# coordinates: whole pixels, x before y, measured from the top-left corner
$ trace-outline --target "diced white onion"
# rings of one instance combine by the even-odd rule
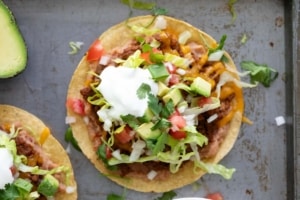
[[[111,56],[107,55],[103,55],[100,59],[99,64],[102,65],[107,65],[109,62],[111,58]]]
[[[129,135],[131,138],[135,135],[135,131],[131,131],[130,130]]]
[[[178,68],[176,71],[177,74],[182,75],[182,76],[186,74],[186,71],[184,69]]]
[[[192,114],[188,115],[183,115],[184,120],[185,119],[187,126],[192,126],[196,125],[196,115]]]
[[[179,35],[178,42],[181,44],[185,44],[187,41],[191,36],[191,35],[190,31],[186,31],[188,30],[184,31]]]
[[[144,141],[140,140],[136,141],[136,142],[132,144],[132,151],[130,155],[129,160],[131,162],[138,160],[140,156],[144,153],[144,148],[146,147],[146,143]]]
[[[167,21],[165,20],[163,16],[158,16],[155,22],[154,27],[162,30],[165,29],[166,29],[167,25]]]
[[[70,143],[68,143],[66,149],[65,149],[68,154],[71,154],[71,150],[70,145],[71,147]]]
[[[65,121],[66,124],[71,124],[76,122],[76,118],[72,116],[66,116]]]
[[[218,118],[218,115],[216,113],[212,115],[207,119],[207,123],[211,123],[212,122]]]
[[[277,126],[281,126],[281,125],[285,124],[285,120],[283,116],[277,116],[275,119]]]
[[[70,194],[71,193],[75,192],[76,188],[71,186],[67,186],[66,189],[66,193]]]
[[[209,61],[219,61],[222,57],[224,55],[224,51],[223,50],[219,50],[219,51],[214,52],[209,55],[208,60]]]
[[[123,160],[122,159],[120,152],[120,149],[118,149],[112,152],[112,156],[119,160]]]
[[[147,178],[150,180],[152,180],[157,176],[157,172],[153,170],[152,170],[147,174]]]

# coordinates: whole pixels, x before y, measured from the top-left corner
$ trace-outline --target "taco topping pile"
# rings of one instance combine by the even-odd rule
[[[66,105],[75,112],[83,116],[88,127],[89,136],[93,144],[93,148],[108,169],[118,169],[122,177],[130,173],[143,174],[150,180],[154,179],[163,180],[170,174],[178,172],[182,166],[188,161],[194,162],[194,170],[200,169],[210,173],[217,173],[227,179],[231,178],[234,169],[228,169],[222,165],[209,163],[205,161],[216,155],[229,129],[229,124],[236,112],[243,113],[243,99],[240,80],[234,69],[227,64],[228,57],[223,48],[225,37],[221,40],[220,44],[211,44],[199,33],[200,40],[194,41],[189,30],[185,30],[178,34],[168,26],[167,22],[161,15],[155,21],[153,26],[132,25],[126,24],[132,33],[132,39],[125,44],[113,49],[105,49],[101,44],[101,40],[96,40],[89,49],[86,56],[90,72],[87,76],[84,88],[79,91],[84,99],[69,98]]]
[[[65,166],[61,166],[55,163],[49,158],[48,154],[44,151],[42,146],[50,133],[48,128],[45,129],[38,140],[31,133],[29,128],[26,128],[19,125],[9,125],[5,124],[0,126],[0,159],[1,163],[0,170],[1,177],[0,182],[0,199],[46,199],[54,196],[58,193],[71,193],[75,191],[75,188],[69,185],[70,174],[71,172],[69,168]]]

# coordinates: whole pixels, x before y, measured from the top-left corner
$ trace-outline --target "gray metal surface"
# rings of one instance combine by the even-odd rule
[[[296,137],[298,125],[294,125],[299,117],[299,106],[296,107],[296,98],[299,94],[298,81],[294,79],[300,73],[296,66],[300,55],[292,52],[300,48],[295,45],[297,32],[299,22],[292,22],[298,16],[299,2],[294,1],[293,6],[280,0],[240,0],[235,5],[237,20],[231,24],[231,16],[228,10],[227,1],[219,0],[210,1],[202,0],[179,0],[167,1],[157,1],[158,6],[166,8],[171,16],[184,20],[203,30],[218,40],[223,34],[227,34],[226,49],[231,54],[239,69],[239,63],[244,60],[250,60],[269,65],[279,71],[279,77],[269,89],[259,86],[253,89],[245,89],[245,115],[254,122],[253,125],[243,124],[239,137],[232,151],[221,163],[227,166],[236,168],[236,172],[231,180],[225,180],[219,176],[213,175],[206,175],[196,183],[177,190],[177,197],[191,196],[200,197],[211,192],[221,192],[226,199],[238,200],[263,199],[296,199],[297,179],[290,170],[297,171],[297,151],[299,164],[299,150],[292,148],[297,142],[287,143]],[[129,14],[129,9],[118,1],[86,0],[43,1],[39,0],[24,1],[20,0],[3,0],[12,9],[26,41],[28,49],[28,62],[27,69],[17,77],[0,81],[0,102],[17,106],[27,110],[38,116],[51,127],[53,133],[65,147],[64,134],[67,127],[65,123],[65,100],[68,84],[74,70],[87,48],[96,37],[109,27],[127,18]],[[73,149],[70,155],[78,184],[79,200],[106,199],[107,194],[112,193],[122,194],[124,189],[102,176],[80,152]],[[149,193],[145,194],[125,189],[127,200],[144,199],[154,199],[162,194]],[[68,55],[70,41],[82,41],[84,45],[77,55]],[[275,122],[276,116],[284,116],[287,124],[278,127]],[[244,45],[240,41],[245,33],[248,41]],[[149,12],[134,11],[134,15],[147,14]],[[292,14],[286,13],[293,10]]]

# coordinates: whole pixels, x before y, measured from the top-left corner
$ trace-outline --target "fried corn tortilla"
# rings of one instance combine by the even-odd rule
[[[16,142],[17,154],[19,156],[25,156],[26,160],[23,164],[30,167],[37,167],[41,170],[52,171],[62,166],[63,170],[58,170],[57,173],[51,174],[59,180],[59,187],[54,197],[56,199],[72,200],[77,199],[77,188],[71,163],[65,150],[57,140],[52,135],[44,123],[38,118],[32,114],[22,109],[8,105],[0,105],[0,130],[8,133],[17,133],[17,135],[9,139]],[[14,166],[18,172],[15,173],[19,174],[17,178],[25,178],[31,182],[34,186],[32,192],[36,189],[38,183],[45,175],[39,175],[39,181],[37,179],[37,175],[34,175],[30,172],[19,171],[18,166]],[[40,194],[40,198],[31,198],[34,199],[43,199],[46,197]],[[36,181],[36,183],[32,182]]]
[[[213,165],[217,164],[232,148],[237,138],[240,128],[243,113],[244,103],[241,87],[236,84],[240,78],[236,75],[236,68],[232,59],[224,50],[225,63],[221,60],[213,61],[208,61],[209,51],[218,47],[218,43],[209,35],[195,27],[183,21],[169,17],[138,16],[127,20],[108,29],[96,41],[101,42],[102,56],[109,55],[106,61],[99,59],[92,60],[88,58],[90,51],[83,57],[74,73],[69,85],[67,97],[67,117],[74,117],[75,122],[70,124],[75,138],[86,157],[92,162],[99,171],[113,181],[129,189],[144,192],[163,192],[179,188],[196,181],[207,172],[212,173],[216,171],[208,169]],[[143,52],[150,53],[142,48],[152,46],[151,55],[162,54],[165,59],[167,54],[178,55],[188,59],[189,63],[175,72],[169,72],[169,78],[156,80],[156,83],[160,81],[167,85],[169,89],[175,86],[169,85],[171,75],[176,74],[185,81],[190,89],[191,81],[200,77],[211,85],[211,90],[208,98],[215,98],[219,96],[220,104],[216,109],[210,110],[197,118],[198,125],[195,125],[198,135],[204,136],[207,140],[202,147],[198,146],[192,151],[191,145],[183,142],[189,137],[195,136],[194,131],[187,131],[184,137],[174,133],[173,124],[165,131],[173,134],[166,136],[175,143],[184,146],[186,153],[179,155],[183,157],[190,153],[194,155],[185,160],[176,163],[171,170],[169,164],[163,157],[161,153],[156,153],[152,161],[147,162],[150,156],[146,155],[145,163],[141,158],[145,153],[137,158],[137,162],[122,161],[121,157],[132,156],[129,151],[133,151],[133,145],[143,137],[144,141],[150,141],[156,146],[159,139],[146,139],[144,133],[137,133],[138,129],[132,124],[130,141],[122,145],[117,138],[119,127],[123,132],[124,128],[123,123],[126,117],[121,119],[119,123],[111,125],[99,116],[101,105],[92,105],[87,97],[94,95],[93,90],[98,89],[101,82],[101,73],[107,68],[125,67],[119,63],[128,63],[129,58],[138,59],[136,55],[141,52],[142,62],[137,68],[145,68],[149,65],[153,64],[155,59],[147,63],[147,58],[142,57]],[[113,152],[113,156],[106,154],[107,160],[100,157],[101,145],[106,145],[108,150]],[[164,152],[168,153],[176,148],[166,141]],[[118,80],[110,82],[109,90],[113,93],[117,84]],[[194,94],[181,90],[184,97],[181,102]],[[198,158],[205,167],[195,167],[195,162]],[[176,61],[167,59],[160,62],[167,63],[171,62],[172,66],[176,66]],[[215,114],[215,119],[211,118],[212,122],[207,122],[208,118]],[[111,145],[109,138],[113,138],[115,144]],[[235,170],[227,169],[225,173],[231,173]],[[196,98],[205,99],[199,93]],[[109,164],[118,169],[111,170]],[[217,137],[207,130],[213,130]],[[224,71],[227,77],[221,77]],[[187,38],[182,34],[188,33]],[[164,134],[161,130],[159,137]],[[128,155],[119,155],[120,152]],[[173,160],[172,155],[168,159]],[[218,95],[216,90],[220,90]],[[150,152],[156,150],[152,148]]]

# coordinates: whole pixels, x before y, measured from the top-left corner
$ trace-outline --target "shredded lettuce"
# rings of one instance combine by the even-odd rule
[[[213,97],[211,97],[212,101],[212,103],[208,104],[204,104],[203,107],[201,107],[197,106],[186,109],[183,113],[185,115],[194,115],[196,116],[202,113],[206,112],[210,110],[216,109],[216,108],[220,107],[220,102],[219,98]]]
[[[145,61],[142,57],[141,59],[141,52],[142,51],[138,50],[134,52],[135,53],[131,55],[126,59],[128,60],[123,61],[120,59],[119,58],[118,62],[123,64],[120,64],[125,67],[136,68],[137,68]]]
[[[147,28],[142,26],[132,25],[131,27],[130,25],[131,31],[132,29],[135,33],[142,34],[148,36],[150,36],[160,32],[162,30],[155,28]]]
[[[166,62],[170,62],[176,66],[181,68],[186,69],[189,65],[191,62],[191,60],[172,54],[168,53],[165,53],[165,55],[164,59]]]
[[[246,71],[249,72],[251,80],[251,83],[261,83],[263,86],[268,87],[269,87],[272,82],[278,77],[278,72],[274,69],[264,64],[258,64],[254,62],[250,61],[244,61],[242,62],[241,63],[241,68]]]

